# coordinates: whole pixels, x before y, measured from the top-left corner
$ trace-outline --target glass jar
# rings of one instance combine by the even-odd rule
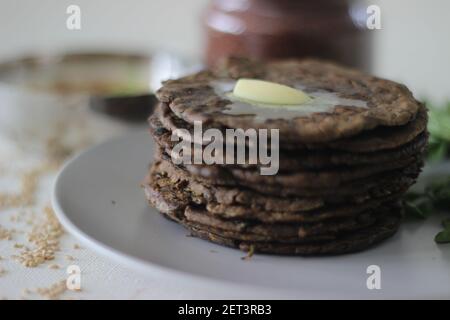
[[[337,0],[212,0],[204,16],[204,23],[207,35],[205,51],[206,63],[211,66],[218,60],[229,55],[250,57],[262,60],[281,58],[316,57],[332,60],[346,65],[369,71],[370,67],[370,39],[366,25],[366,8],[351,1]]]

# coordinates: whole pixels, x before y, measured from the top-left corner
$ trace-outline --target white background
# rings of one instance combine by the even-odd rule
[[[54,52],[59,50],[109,47],[125,49],[149,49],[163,48],[193,56],[199,55],[202,51],[202,41],[203,37],[200,18],[208,0],[53,0],[0,0],[0,59],[26,52]],[[380,5],[382,12],[382,30],[374,31],[375,35],[374,58],[375,56],[375,74],[407,83],[418,97],[426,97],[442,103],[449,94],[448,78],[450,74],[450,0],[426,0],[370,0],[365,3]],[[82,11],[82,31],[68,31],[65,26],[66,9],[69,4],[78,4]]]

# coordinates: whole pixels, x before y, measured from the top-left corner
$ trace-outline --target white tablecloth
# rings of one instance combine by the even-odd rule
[[[81,291],[73,291],[67,290],[55,296],[62,299],[153,299],[176,298],[197,298],[222,297],[219,293],[203,289],[188,290],[179,284],[164,282],[148,276],[144,277],[113,262],[80,245],[74,237],[66,233],[60,239],[60,250],[56,252],[54,260],[48,261],[35,267],[26,267],[14,258],[24,250],[23,246],[33,248],[33,244],[27,240],[27,234],[32,230],[33,224],[44,216],[44,208],[50,205],[52,185],[58,170],[50,170],[37,177],[38,185],[35,191],[36,200],[30,206],[20,207],[7,205],[0,208],[0,299],[37,299],[46,298],[45,294],[35,292],[37,288],[48,288],[67,279],[67,266],[78,265],[81,271]],[[87,109],[83,100],[77,101],[75,109],[67,109],[66,103],[36,99],[19,95],[0,89],[0,115],[1,119],[0,142],[0,196],[7,194],[14,196],[21,192],[21,180],[24,174],[48,161],[48,143],[51,136],[75,153],[80,152],[86,147],[126,131],[128,126],[121,123],[93,113]],[[1,232],[12,232],[10,239]]]

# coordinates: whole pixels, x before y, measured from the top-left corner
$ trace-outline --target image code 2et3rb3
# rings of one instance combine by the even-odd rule
[[[178,308],[178,315],[202,315],[208,318],[213,314],[232,315],[268,315],[272,313],[271,305],[247,305],[241,304],[223,305],[219,307],[207,306],[190,306],[187,304]]]

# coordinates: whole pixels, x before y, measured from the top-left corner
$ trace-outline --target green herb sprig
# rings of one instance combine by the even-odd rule
[[[408,192],[404,198],[405,210],[406,215],[413,218],[425,219],[438,210],[450,211],[450,176],[443,179],[433,182],[426,187],[423,193]],[[436,243],[450,243],[450,218],[446,218],[442,223],[444,229],[436,235],[434,239]]]
[[[449,156],[450,150],[450,101],[442,107],[433,106],[432,104],[427,104],[428,112],[428,130],[430,134],[428,151],[427,160],[433,162],[440,161],[444,159]]]

